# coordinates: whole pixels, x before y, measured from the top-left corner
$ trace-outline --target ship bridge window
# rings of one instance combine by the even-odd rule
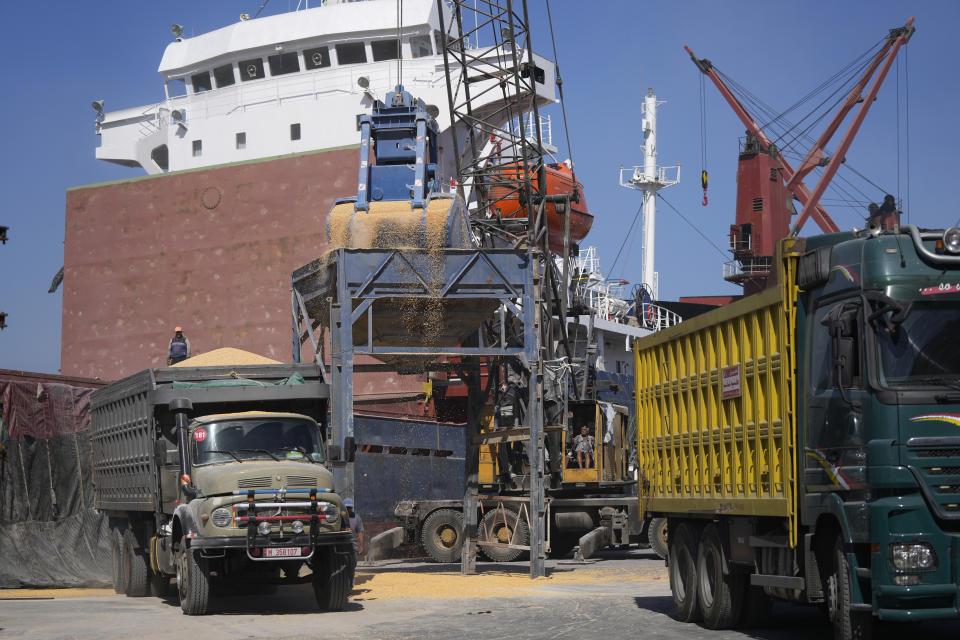
[[[433,55],[433,50],[431,44],[431,39],[429,35],[422,35],[420,36],[412,36],[409,41],[410,43],[412,57],[415,58]]]
[[[356,43],[345,43],[336,45],[337,60],[340,65],[366,63],[366,52],[364,43],[358,42]]]
[[[240,71],[240,76],[242,81],[246,81],[262,79],[264,75],[263,59],[257,58],[238,62],[238,66]]]
[[[299,72],[300,70],[298,54],[295,52],[283,53],[273,55],[268,57],[268,60],[271,76],[277,76],[292,73]]]
[[[171,78],[166,81],[167,98],[171,98],[185,96],[187,92],[185,80],[182,78]]]
[[[327,67],[331,65],[328,47],[325,46],[304,50],[304,62],[306,70]]]
[[[204,91],[208,91],[212,89],[211,78],[210,73],[206,71],[191,76],[191,81],[194,93],[199,93]]]
[[[213,69],[213,74],[218,88],[226,87],[235,84],[235,78],[232,64],[226,64]]]
[[[200,157],[202,154],[202,140],[192,140],[192,155],[195,157]]]
[[[370,42],[374,61],[390,60],[399,58],[399,41],[396,39],[380,40]]]

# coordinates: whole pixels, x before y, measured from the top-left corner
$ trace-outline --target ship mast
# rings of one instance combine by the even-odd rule
[[[654,269],[655,241],[656,194],[659,190],[675,185],[679,180],[679,165],[668,167],[656,167],[656,111],[658,103],[651,87],[643,100],[641,125],[644,135],[644,166],[630,169],[620,168],[620,186],[643,192],[642,211],[642,257],[641,282],[650,294],[652,300],[658,300],[658,275]]]

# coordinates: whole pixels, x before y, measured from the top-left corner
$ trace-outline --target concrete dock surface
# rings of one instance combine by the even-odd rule
[[[111,588],[0,591],[0,638],[46,639],[101,639],[178,637],[211,640],[246,638],[437,638],[476,639],[505,638],[637,638],[665,640],[751,638],[789,640],[832,637],[832,630],[818,609],[778,603],[769,627],[739,631],[713,631],[674,620],[666,567],[650,550],[604,551],[598,558],[581,564],[572,560],[547,561],[547,577],[531,581],[526,563],[479,563],[477,576],[461,576],[457,564],[440,564],[410,560],[389,560],[360,565],[347,610],[334,613],[318,613],[310,584],[278,586],[274,593],[254,595],[213,595],[210,616],[182,616],[177,596],[132,598],[114,594]],[[910,624],[880,624],[876,638],[899,638],[905,633],[922,635],[926,640],[960,637],[960,622],[931,622]]]

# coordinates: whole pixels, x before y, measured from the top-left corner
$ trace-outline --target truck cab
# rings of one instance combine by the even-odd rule
[[[956,561],[960,530],[960,347],[960,254],[949,252],[949,235],[905,227],[903,233],[877,234],[859,238],[823,236],[806,240],[808,253],[801,259],[798,304],[798,348],[807,360],[800,366],[803,400],[798,408],[803,447],[801,525],[816,531],[821,545],[825,544],[824,527],[834,527],[853,551],[850,561],[857,577],[851,585],[880,618],[898,620],[940,617],[947,608],[956,615]],[[830,268],[812,279],[801,261],[814,262],[830,254]]]

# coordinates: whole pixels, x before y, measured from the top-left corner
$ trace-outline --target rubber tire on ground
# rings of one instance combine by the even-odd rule
[[[743,579],[743,604],[740,617],[739,626],[746,629],[765,627],[770,621],[772,613],[773,601],[764,591],[762,587],[749,585],[749,576],[745,575]]]
[[[651,549],[662,559],[666,560],[668,556],[667,523],[667,518],[652,518],[648,526],[648,539]]]
[[[182,543],[176,554],[177,578],[177,586],[181,609],[185,615],[204,615],[208,613],[210,590],[210,578],[206,570],[205,562],[197,558],[194,552],[188,549]]]
[[[698,532],[695,526],[688,523],[680,523],[671,529],[668,545],[669,553],[669,577],[671,592],[675,606],[677,619],[683,622],[695,622],[699,620],[701,615],[698,603],[697,592],[696,552],[698,544]]]
[[[313,566],[314,576],[312,582],[314,593],[320,611],[341,611],[346,607],[353,582],[353,564],[351,560],[352,550],[350,545],[321,547],[315,551]]]
[[[142,597],[149,594],[149,570],[145,555],[136,549],[136,538],[134,532],[128,528],[123,531],[121,555],[122,561],[122,580],[125,586],[124,592],[129,597]]]
[[[709,629],[727,629],[732,627],[739,621],[744,594],[742,573],[731,571],[724,572],[726,563],[722,543],[717,525],[713,523],[706,525],[701,534],[697,554],[697,597],[704,624]]]
[[[485,542],[488,535],[490,542],[502,542],[509,543],[511,539],[515,545],[529,546],[529,527],[526,521],[518,516],[516,511],[504,508],[487,511],[484,515],[477,532],[477,539]],[[510,562],[518,559],[525,553],[524,550],[488,547],[480,547],[481,551],[491,560],[495,562]],[[517,527],[515,533],[513,527]]]
[[[111,551],[112,571],[112,582],[114,590],[117,594],[125,593],[125,585],[123,580],[122,561],[122,534],[120,529],[111,527],[109,531],[109,539]]]
[[[453,509],[438,509],[428,515],[421,529],[421,545],[429,556],[437,562],[446,563],[460,562],[463,542],[463,518],[461,512]]]
[[[828,616],[833,626],[835,640],[868,640],[873,636],[874,619],[871,613],[851,611],[852,597],[851,569],[841,540],[838,536],[833,547],[831,571],[825,572],[821,569],[821,575],[825,575],[824,593],[826,601]]]

